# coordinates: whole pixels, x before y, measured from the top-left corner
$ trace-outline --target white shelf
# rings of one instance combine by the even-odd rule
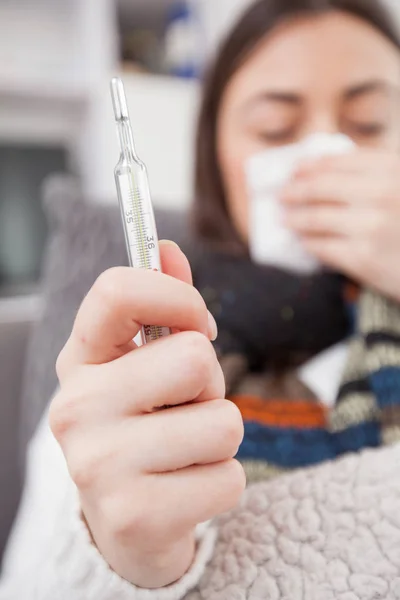
[[[46,98],[36,93],[18,94],[14,91],[14,95],[10,94],[0,95],[1,108],[0,115],[0,143],[18,143],[24,145],[51,146],[60,146],[70,150],[79,133],[85,105],[83,100],[76,97],[72,101],[68,102],[64,99],[48,96]]]
[[[66,80],[65,78],[39,77],[32,78],[22,77],[17,79],[16,77],[4,76],[0,73],[0,96],[3,100],[8,98],[57,102],[67,104],[85,101],[88,97],[89,89],[84,83],[78,83],[73,80]]]
[[[116,61],[114,38],[116,34],[113,19],[115,0],[36,0],[33,6],[31,0],[8,1],[0,3],[0,21],[2,25],[2,34],[0,41],[0,142],[6,142],[42,145],[59,145],[72,152],[88,112],[97,83]]]
[[[2,109],[0,113],[0,142],[23,142],[41,145],[60,145],[69,147],[78,132],[82,116],[89,99],[89,91],[85,85],[71,81],[41,77],[20,79],[0,76],[0,100]]]
[[[18,296],[11,298],[0,298],[0,324],[20,322],[31,322],[36,320],[39,318],[44,305],[43,298],[38,295],[32,295],[28,296]]]

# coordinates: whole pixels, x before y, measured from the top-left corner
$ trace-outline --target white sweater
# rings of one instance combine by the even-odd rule
[[[200,527],[198,533],[198,547],[196,557],[191,569],[179,582],[161,590],[145,590],[131,585],[113,572],[90,540],[88,531],[80,517],[77,491],[69,476],[63,455],[49,428],[46,414],[30,446],[28,457],[28,471],[23,499],[6,554],[0,586],[0,600],[177,600],[181,600],[198,582],[213,551],[215,532],[212,527]]]

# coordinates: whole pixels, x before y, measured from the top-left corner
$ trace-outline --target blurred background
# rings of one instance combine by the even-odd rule
[[[115,202],[113,170],[118,158],[117,143],[108,88],[110,76],[120,73],[125,80],[138,151],[148,167],[155,204],[164,207],[183,207],[190,201],[193,161],[193,138],[200,90],[199,79],[222,36],[251,0],[34,0],[0,0],[0,299],[30,295],[35,289],[46,239],[47,228],[41,204],[42,183],[51,172],[68,172],[78,177],[85,197],[97,202]],[[391,0],[395,10],[400,13],[400,1]]]
[[[149,170],[155,204],[180,208],[190,200],[193,136],[199,93],[198,80],[206,63],[224,31],[249,0],[34,0],[0,0],[0,298],[9,298],[34,293],[46,238],[46,224],[41,205],[42,183],[51,172],[68,172],[79,177],[85,196],[96,202],[115,201],[113,170],[118,158],[117,143],[108,88],[111,75],[121,74],[125,82],[138,149]]]
[[[161,209],[184,209],[191,201],[194,135],[201,88],[202,74],[224,34],[252,0],[0,0],[0,455],[8,458],[0,462],[0,487],[8,492],[0,499],[0,556],[17,503],[22,479],[18,466],[20,415],[29,412],[34,402],[32,395],[32,366],[25,373],[25,392],[21,395],[26,350],[32,325],[40,319],[42,304],[39,282],[40,270],[50,230],[42,206],[43,188],[50,175],[57,173],[73,176],[79,183],[79,197],[99,205],[117,205],[113,173],[118,157],[117,139],[109,91],[110,78],[118,74],[124,79],[138,152],[148,167],[154,204]],[[46,365],[34,338],[28,356],[37,356],[35,379],[46,380]],[[59,349],[55,342],[47,351],[54,380],[54,359]],[[60,318],[47,326],[53,331],[60,329],[71,327]],[[400,17],[400,0],[388,0],[396,14]],[[41,397],[35,412],[39,415],[48,396]],[[86,260],[80,244],[75,244],[79,259]],[[72,277],[64,283],[66,291],[72,282]],[[70,249],[64,244],[62,250],[70,256]]]

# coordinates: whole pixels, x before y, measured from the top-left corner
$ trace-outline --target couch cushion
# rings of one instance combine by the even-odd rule
[[[0,563],[4,546],[17,508],[22,485],[22,474],[18,462],[18,432],[20,412],[17,400],[20,396],[21,386],[21,376],[25,354],[26,343],[31,330],[31,321],[28,315],[22,314],[15,319],[0,319],[0,455],[2,459],[0,463]]]
[[[79,305],[99,274],[110,267],[128,264],[121,221],[117,200],[107,205],[87,203],[83,200],[77,182],[72,178],[57,175],[50,178],[44,186],[44,207],[50,226],[50,235],[46,252],[41,283],[44,300],[43,316],[33,332],[28,350],[22,396],[20,455],[23,460],[27,442],[33,433],[41,414],[57,385],[57,381],[54,367],[57,356],[68,337]],[[173,239],[183,247],[187,245],[188,228],[185,215],[179,212],[157,211],[156,216],[159,237]]]

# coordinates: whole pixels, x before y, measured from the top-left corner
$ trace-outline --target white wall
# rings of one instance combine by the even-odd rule
[[[198,83],[137,74],[123,75],[136,145],[138,153],[148,169],[153,200],[157,206],[182,208],[190,202],[192,195],[192,181],[194,157],[194,141],[199,95]],[[84,189],[87,196],[101,202],[114,201],[116,196],[113,172],[119,157],[117,137],[109,91],[109,80],[105,80],[103,85],[97,91],[97,105],[92,115],[93,121],[93,137],[89,139],[85,150],[81,155],[81,168],[84,178]]]
[[[8,1],[0,3],[1,42],[0,49],[0,79],[9,78],[12,83],[20,80],[39,79],[55,82],[71,74],[76,65],[74,48],[71,44],[71,39],[74,39],[75,31],[74,14],[75,0],[62,3],[58,1],[44,0],[19,0],[15,2]]]

